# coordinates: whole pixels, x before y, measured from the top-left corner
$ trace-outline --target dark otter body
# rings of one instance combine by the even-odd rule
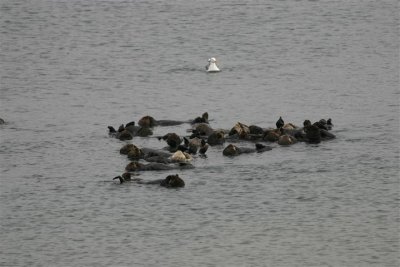
[[[314,125],[308,125],[304,127],[304,130],[306,134],[306,142],[314,144],[317,144],[321,142],[321,136],[320,129],[318,126]]]
[[[182,143],[182,139],[175,133],[167,133],[167,134],[161,137],[158,137],[159,140],[165,140],[169,147],[169,151],[171,152],[175,152],[178,148],[178,146]]]
[[[186,151],[191,154],[195,154],[199,151],[200,154],[205,154],[208,149],[208,144],[201,138],[195,137],[191,139],[184,137],[184,145],[179,147],[181,151]]]
[[[188,123],[194,124],[199,122],[204,123],[208,123],[208,113],[206,112],[204,113],[203,113],[201,117],[198,117],[193,120],[182,121],[172,120],[155,120],[153,117],[149,116],[145,116],[141,118],[138,122],[139,126],[145,127],[149,127],[151,128],[157,126],[174,126],[183,124]]]
[[[121,140],[130,140],[134,137],[133,136],[130,132],[125,130],[123,126],[124,125],[121,125],[118,130],[118,131],[113,127],[112,126],[108,126],[109,132],[109,136],[114,137]]]
[[[129,173],[125,173],[121,176],[118,176],[112,179],[114,180],[119,179],[120,183],[121,184],[129,181],[133,181],[139,184],[158,185],[169,188],[173,188],[184,187],[185,185],[184,181],[180,178],[178,174],[174,175],[170,175],[168,176],[164,179],[160,179],[148,181],[145,181],[141,179],[131,179],[131,174]]]
[[[178,174],[174,175],[170,175],[168,176],[164,179],[160,179],[148,181],[146,181],[139,179],[135,181],[139,184],[152,185],[159,185],[168,188],[175,188],[184,187],[185,185],[184,181],[180,178]]]
[[[136,160],[143,159],[150,162],[169,163],[171,163],[170,156],[171,158],[172,154],[168,152],[161,150],[149,148],[141,148],[141,149],[136,146],[132,144],[125,144],[120,150],[120,154],[127,155],[128,158],[132,160]]]
[[[317,144],[321,142],[323,140],[328,140],[336,138],[336,136],[328,131],[328,127],[330,129],[332,128],[332,124],[331,119],[328,119],[329,123],[327,122],[323,119],[321,119],[321,120],[313,124],[308,120],[305,120],[303,124],[304,126],[305,137],[304,141],[309,142],[307,143]]]
[[[242,154],[258,152],[262,152],[271,150],[272,148],[268,146],[265,146],[261,144],[257,144],[255,145],[256,147],[254,148],[238,147],[232,144],[229,144],[223,151],[223,155],[226,156],[236,156]]]
[[[220,130],[215,130],[217,131],[214,131],[209,135],[207,139],[207,143],[211,146],[220,145],[224,144],[225,140],[225,134],[224,132]]]
[[[198,117],[194,119],[191,123],[191,124],[202,123],[208,123],[208,113],[206,112],[204,113],[203,113],[201,117]]]
[[[193,124],[192,134],[193,132],[192,137],[207,137],[213,133],[214,131],[210,126],[209,124],[205,123],[199,123],[194,125]]]
[[[151,162],[147,164],[143,164],[138,162],[132,161],[134,162],[130,162],[126,167],[125,170],[129,172],[140,171],[159,171],[164,170],[185,169],[190,169],[195,167],[193,165],[189,163],[169,164],[155,162]]]

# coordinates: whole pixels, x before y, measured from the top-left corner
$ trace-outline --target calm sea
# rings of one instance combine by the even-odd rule
[[[0,224],[0,266],[395,266],[399,266],[399,12],[398,1],[352,0],[249,1],[123,0],[84,1],[80,0],[2,0],[0,6],[1,74],[0,115],[7,123],[0,126]],[[139,177],[146,180],[159,179],[177,173],[186,181],[186,187],[178,190],[132,183],[118,184],[111,179],[122,173],[128,160],[118,152],[125,143],[132,143],[142,147],[162,148],[166,145],[155,138],[137,138],[124,142],[107,137],[107,125],[118,126],[146,115],[161,119],[189,120],[205,112],[209,113],[212,127],[229,129],[237,122],[272,128],[280,115],[285,121],[300,125],[305,119],[314,120],[332,118],[336,139],[316,145],[301,143],[288,147],[272,144],[273,150],[264,153],[228,158],[222,156],[223,146],[209,148],[206,158],[194,158],[194,170],[141,173]],[[222,73],[207,75],[204,68],[209,57],[217,57]],[[189,124],[174,127],[154,128],[155,136],[173,132],[184,135]]]

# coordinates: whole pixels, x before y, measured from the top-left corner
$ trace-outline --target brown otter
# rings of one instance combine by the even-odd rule
[[[237,122],[234,127],[230,130],[229,134],[228,134],[229,136],[236,135],[240,138],[243,139],[247,139],[249,134],[250,134],[250,128],[246,125],[242,123],[238,122]]]
[[[149,128],[136,126],[132,124],[132,122],[124,128],[123,124],[119,127],[118,131],[113,127],[112,126],[108,126],[109,132],[109,136],[111,136],[121,140],[130,140],[135,136],[145,137],[149,136],[153,134],[152,130]]]
[[[137,178],[136,179],[132,179],[130,173],[125,173],[121,175],[123,176],[118,176],[112,179],[114,180],[119,179],[120,183],[120,184],[124,183],[128,181],[133,181],[139,184],[157,184],[164,187],[171,188],[184,187],[185,185],[184,181],[180,178],[178,174],[174,175],[169,175],[164,179],[160,179],[149,181],[145,181],[141,179]]]
[[[186,151],[191,154],[196,154],[198,150],[200,154],[205,154],[208,149],[208,145],[205,141],[204,139],[196,137],[189,139],[185,137],[184,138],[184,150],[181,151]]]
[[[153,128],[151,127],[160,126],[173,126],[180,125],[185,123],[189,123],[193,124],[201,122],[202,123],[208,123],[208,113],[206,112],[204,113],[203,113],[201,117],[198,117],[193,120],[184,121],[168,120],[156,120],[151,116],[147,115],[141,118],[138,122],[139,126]]]
[[[271,147],[267,146],[257,143],[256,145],[255,143],[255,148],[239,147],[236,146],[232,144],[229,144],[223,151],[223,155],[226,156],[235,156],[246,153],[262,152],[267,151],[272,149]]]
[[[296,139],[293,137],[289,135],[285,134],[284,134],[280,136],[278,142],[279,145],[288,146],[293,144],[296,143]]]
[[[208,123],[208,113],[206,112],[204,113],[203,113],[201,117],[196,117],[191,123],[191,124],[204,123]]]
[[[167,133],[167,134],[161,137],[158,137],[159,140],[163,140],[167,142],[168,145],[171,152],[174,151],[176,151],[178,147],[182,142],[182,139],[175,133]]]
[[[224,131],[220,130],[215,130],[217,131],[214,131],[209,135],[207,139],[207,143],[212,146],[219,145],[220,145],[224,144],[225,140],[225,135]]]
[[[274,142],[278,141],[281,134],[282,134],[281,131],[282,131],[280,127],[279,129],[270,129],[266,130],[264,135],[263,138],[264,141]]]
[[[195,167],[192,164],[188,163],[169,164],[156,162],[151,162],[147,164],[143,164],[136,161],[131,161],[125,168],[125,170],[129,172],[140,171],[150,171],[155,170],[153,171],[163,170],[184,169],[190,169]]]
[[[215,131],[208,125],[210,124],[204,123],[197,123],[199,124],[194,125],[194,129],[191,129],[192,133],[192,137],[196,137],[207,136],[207,137],[213,133]]]

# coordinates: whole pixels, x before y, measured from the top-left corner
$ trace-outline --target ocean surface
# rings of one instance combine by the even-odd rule
[[[0,62],[1,66],[0,117],[7,122],[0,126],[0,266],[395,266],[399,266],[399,11],[398,1],[352,0],[247,1],[119,0],[86,1],[82,0],[2,0],[0,4]],[[129,160],[118,151],[127,142],[141,147],[162,148],[167,144],[152,137],[121,141],[108,136],[108,124],[116,127],[149,114],[157,119],[190,120],[208,111],[212,128],[230,129],[237,122],[273,128],[280,115],[286,121],[300,126],[306,118],[312,121],[332,118],[336,139],[315,145],[300,143],[285,148],[273,143],[271,151],[230,158],[222,156],[223,145],[209,148],[206,158],[195,157],[192,170],[144,172],[137,175],[144,180],[160,179],[177,172],[187,185],[180,189],[168,189],[153,185],[119,184],[111,179],[122,173]],[[189,123],[179,126],[154,128],[154,136],[174,132],[186,136]],[[208,75],[204,67],[209,57],[216,57],[222,72]],[[237,145],[251,147],[252,143],[242,142]]]

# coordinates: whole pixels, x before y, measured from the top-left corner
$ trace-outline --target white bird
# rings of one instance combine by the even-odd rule
[[[208,62],[209,62],[207,66],[206,67],[206,71],[211,73],[212,72],[220,72],[220,70],[216,64],[217,60],[213,57],[209,59],[208,58]]]

